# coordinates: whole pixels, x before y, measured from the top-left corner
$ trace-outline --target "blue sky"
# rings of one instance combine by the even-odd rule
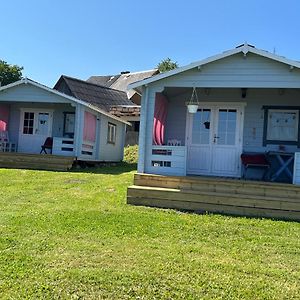
[[[158,62],[167,57],[178,62],[180,66],[193,62],[232,48],[246,41],[258,48],[273,52],[275,47],[276,53],[300,61],[300,26],[299,22],[300,2],[295,0],[277,1],[262,0],[242,1],[235,0],[185,1],[153,0],[149,1],[137,0],[118,1],[74,0],[57,0],[1,1],[0,36],[0,58],[12,64],[24,66],[24,75],[52,87],[61,74],[86,79],[92,75],[116,74],[123,70],[137,71],[151,69],[156,66]]]

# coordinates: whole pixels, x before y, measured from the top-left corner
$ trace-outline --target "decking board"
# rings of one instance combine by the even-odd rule
[[[4,168],[27,169],[36,169],[56,171],[65,171],[71,168],[75,159],[74,157],[66,157],[54,155],[29,154],[19,153],[12,153],[0,152],[0,168]]]
[[[220,213],[238,215],[264,217],[295,220],[300,221],[300,187],[295,186],[288,184],[279,184],[275,183],[238,180],[233,180],[219,179],[196,177],[179,177],[142,174],[135,174],[134,185],[128,188],[127,199],[127,204],[140,205],[155,206],[163,208],[173,208],[183,210],[215,212]]]

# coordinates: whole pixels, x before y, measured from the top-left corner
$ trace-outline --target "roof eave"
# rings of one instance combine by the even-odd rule
[[[128,85],[127,89],[133,89],[139,91],[138,87],[141,87],[146,85],[183,72],[190,70],[194,68],[198,68],[206,64],[234,55],[238,53],[242,53],[246,56],[248,52],[268,58],[278,62],[280,62],[296,68],[300,69],[300,62],[295,61],[270,53],[269,52],[252,47],[246,44],[241,47],[235,48],[224,52],[193,63],[187,65],[167,72],[160,74],[154,76],[147,79],[135,82]]]
[[[30,84],[37,87],[41,88],[49,92],[57,95],[67,99],[71,101],[82,105],[109,117],[116,120],[131,126],[132,125],[128,122],[120,118],[114,116],[105,111],[94,106],[84,101],[71,96],[65,94],[56,90],[50,88],[27,78],[24,78],[16,82],[0,87],[0,92],[7,89],[23,84]]]

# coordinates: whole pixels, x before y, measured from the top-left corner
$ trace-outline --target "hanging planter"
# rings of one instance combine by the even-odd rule
[[[187,105],[188,109],[188,112],[191,113],[196,113],[198,109],[198,105],[194,104],[189,104]]]
[[[194,86],[191,97],[188,103],[187,104],[188,112],[191,113],[196,113],[198,109],[199,103],[199,102],[197,94],[196,89]]]

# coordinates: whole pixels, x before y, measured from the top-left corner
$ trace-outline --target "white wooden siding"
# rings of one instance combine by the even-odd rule
[[[125,129],[125,124],[117,121],[106,116],[102,115],[101,114],[100,121],[100,129],[99,133],[100,133],[99,139],[100,137],[99,152],[99,160],[102,161],[121,161],[123,158],[124,147]],[[116,125],[116,143],[114,144],[107,143],[107,142],[108,121]]]
[[[0,101],[7,101],[30,102],[36,102],[57,103],[73,103],[72,101],[58,95],[56,95],[47,91],[32,85],[28,84],[22,84],[24,85],[19,85],[0,92]]]
[[[52,135],[56,137],[62,137],[63,135],[64,116],[63,112],[74,112],[75,108],[68,104],[34,103],[29,103],[23,102],[25,103],[16,103],[10,104],[9,122],[8,129],[9,133],[9,137],[12,142],[16,144],[18,143],[19,132],[20,126],[20,113],[22,107],[31,108],[38,109],[36,108],[45,109],[49,109],[53,110],[53,116]]]
[[[146,160],[146,168],[149,173],[164,175],[171,175],[186,176],[186,146],[151,146],[151,153],[150,160]],[[165,150],[170,151],[171,155],[156,155],[152,153],[152,150]],[[165,166],[153,165],[153,162],[157,162],[155,161],[169,162],[171,166]]]
[[[278,150],[278,145],[271,145],[263,146],[264,111],[262,110],[262,106],[274,105],[299,106],[300,100],[300,90],[296,89],[286,89],[281,96],[278,89],[248,89],[246,98],[241,98],[241,89],[215,89],[211,88],[209,95],[205,95],[204,90],[199,90],[199,100],[205,102],[246,102],[244,121],[243,146],[243,151],[248,152],[263,152],[273,150]],[[185,103],[190,96],[190,92],[178,96],[169,98],[169,106],[166,127],[166,141],[169,139],[177,139],[185,142],[186,114],[186,107]],[[148,121],[147,119],[145,154],[146,152],[145,165],[145,173],[155,173],[151,166],[152,137],[153,117],[153,110],[155,98],[155,91],[153,90],[149,95]],[[286,150],[293,152],[297,150],[297,147],[292,145],[286,145]]]
[[[173,87],[185,87],[189,86],[208,87],[224,87],[228,88],[232,87],[275,88],[300,88],[300,70],[295,67],[292,71],[288,65],[265,58],[259,56],[250,52],[245,58],[241,52],[237,54],[209,64],[202,66],[200,70],[197,68],[178,74],[151,84],[149,86],[161,85]]]

